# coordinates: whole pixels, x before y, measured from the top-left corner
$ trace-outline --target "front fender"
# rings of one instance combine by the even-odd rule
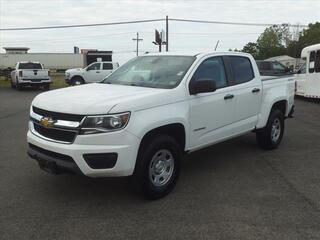
[[[189,125],[187,120],[188,118],[188,106],[186,102],[177,103],[159,106],[152,108],[136,111],[131,114],[131,118],[127,127],[127,130],[136,136],[141,139],[150,131],[154,129],[165,125],[178,123],[183,125],[186,133],[185,140],[185,149],[187,149],[189,145],[189,138],[188,134],[189,130]]]

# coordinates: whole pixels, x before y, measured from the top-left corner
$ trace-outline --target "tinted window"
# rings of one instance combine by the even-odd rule
[[[285,68],[282,64],[278,63],[276,63],[276,62],[272,64],[273,68],[273,70],[275,70],[279,72],[285,72]]]
[[[315,59],[316,55],[315,56],[315,51],[311,51],[313,52],[310,52],[310,56],[309,67],[309,72],[312,73],[314,72],[315,63]]]
[[[270,70],[270,63],[268,62],[261,61],[257,61],[257,63],[259,70]]]
[[[103,63],[103,70],[112,70],[113,68],[113,67],[112,63]]]
[[[89,65],[87,68],[87,70],[100,70],[100,63],[96,63]]]
[[[300,69],[300,73],[303,74],[307,73],[306,72],[306,64],[303,64]]]
[[[254,75],[251,63],[249,58],[245,57],[235,56],[230,56],[231,67],[236,84],[239,84],[247,82],[253,79],[254,77]]]
[[[316,54],[315,65],[315,72],[320,72],[320,50],[318,50]]]
[[[215,57],[207,59],[206,60],[202,62],[196,71],[193,77],[193,81],[202,80],[214,81],[216,85],[217,88],[221,88],[226,86],[227,84],[224,65],[221,57]]]
[[[42,69],[42,65],[39,63],[34,63],[31,62],[27,63],[20,63],[19,65],[19,69]]]
[[[194,61],[196,57],[192,56],[149,56],[145,55],[145,56],[138,57],[133,59],[120,67],[115,71],[104,79],[102,83],[111,84],[116,84],[136,86],[157,88],[161,88],[170,89],[175,87],[179,85],[179,84]]]

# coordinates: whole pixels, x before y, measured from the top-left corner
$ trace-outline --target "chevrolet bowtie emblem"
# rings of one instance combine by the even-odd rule
[[[45,127],[52,127],[55,122],[51,117],[42,117],[40,121],[40,124]]]

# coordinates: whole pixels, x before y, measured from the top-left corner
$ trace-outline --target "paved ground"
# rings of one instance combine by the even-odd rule
[[[291,239],[320,239],[320,103],[306,101],[299,98],[296,102],[296,117],[287,121],[285,137],[279,149],[274,151],[262,151],[256,145],[254,134],[250,134],[189,155],[183,162],[181,177],[174,191],[166,198],[156,201],[149,202],[138,197],[130,191],[126,179],[92,179],[71,175],[53,176],[39,170],[35,162],[26,156],[26,136],[29,104],[38,91],[27,91],[19,92],[8,89],[0,89],[0,221],[0,239],[221,239]]]

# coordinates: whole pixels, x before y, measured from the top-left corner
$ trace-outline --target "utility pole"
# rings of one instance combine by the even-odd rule
[[[166,17],[166,52],[168,52],[168,51],[169,47],[168,49],[169,43],[169,23],[168,14]]]
[[[131,39],[134,41],[136,41],[136,56],[138,56],[139,50],[139,41],[143,41],[143,39],[141,38],[139,38],[139,33],[137,31],[136,35],[136,38]]]

